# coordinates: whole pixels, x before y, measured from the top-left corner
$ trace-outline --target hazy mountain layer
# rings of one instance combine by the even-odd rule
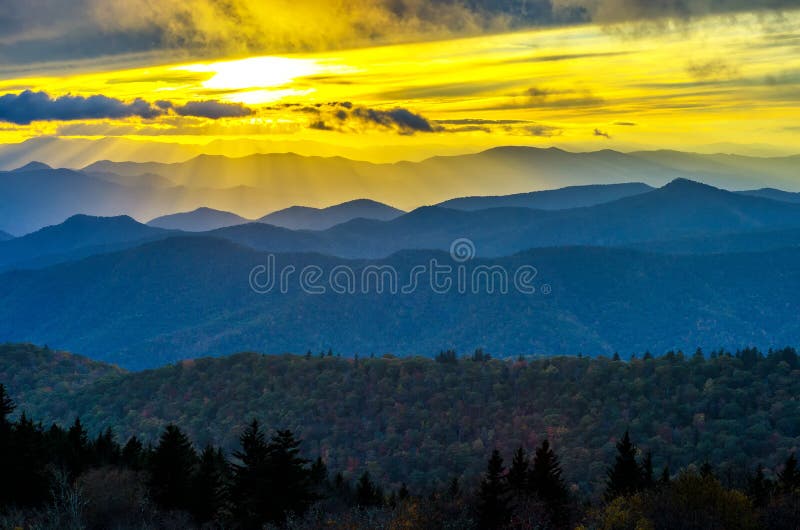
[[[252,221],[232,213],[204,207],[188,212],[184,212],[158,217],[148,222],[147,225],[160,228],[180,230],[190,232],[202,232],[252,222]]]
[[[499,266],[512,277],[523,266],[535,266],[534,294],[523,294],[510,283],[508,293],[488,293],[487,278],[478,276],[478,287],[459,293],[455,283],[441,292],[433,288],[429,276],[418,277],[417,288],[392,294],[389,282],[381,294],[374,284],[358,283],[354,293],[337,294],[329,281],[335,266],[351,266],[355,278],[362,278],[367,265],[390,265],[397,273],[398,289],[410,283],[414,266],[457,265],[445,253],[405,252],[377,262],[349,261],[311,254],[277,255],[275,265],[278,271],[295,268],[285,293],[277,286],[265,295],[251,289],[252,268],[269,263],[265,254],[220,240],[196,237],[166,240],[37,271],[11,272],[0,275],[0,335],[6,340],[45,343],[134,368],[157,366],[184,358],[254,349],[270,353],[334,348],[345,353],[386,353],[431,355],[449,346],[464,352],[482,346],[502,355],[633,352],[754,345],[764,347],[800,343],[800,326],[782,316],[800,310],[800,248],[759,253],[679,256],[647,254],[629,250],[578,247],[535,250],[496,260],[467,262],[465,273],[471,284],[475,265]],[[309,265],[320,267],[325,294],[309,294],[300,287],[300,272]],[[451,269],[451,282],[457,282],[457,269]]]
[[[259,219],[260,222],[291,229],[323,230],[348,221],[359,218],[378,220],[389,220],[397,218],[405,212],[384,204],[365,199],[358,199],[322,209],[299,206],[295,206],[269,214]]]

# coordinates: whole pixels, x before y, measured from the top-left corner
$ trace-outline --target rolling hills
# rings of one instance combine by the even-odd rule
[[[137,222],[128,216],[106,217],[95,217],[83,215],[75,215],[60,224],[47,227],[22,237],[0,242],[0,270],[15,268],[38,268],[53,264],[111,251],[174,235],[175,232],[147,226]]]
[[[797,354],[790,350],[774,351],[764,358],[754,354],[706,359],[678,354],[628,362],[573,357],[477,362],[464,358],[453,364],[418,358],[346,358],[290,355],[272,356],[244,353],[216,359],[207,358],[132,374],[66,354],[24,345],[0,345],[0,377],[25,413],[46,423],[72,424],[76,414],[93,435],[110,426],[123,442],[132,434],[153,443],[167,423],[176,422],[200,447],[209,442],[233,449],[244,423],[255,417],[268,429],[291,429],[303,439],[306,454],[322,454],[329,468],[357,476],[365,468],[378,480],[398,485],[402,480],[417,491],[460,475],[465,483],[483,471],[487,452],[496,447],[509,456],[518,446],[534,447],[547,437],[562,459],[566,479],[584,492],[603,491],[606,466],[613,461],[615,437],[628,429],[643,451],[652,451],[657,470],[668,463],[671,469],[710,462],[721,476],[753,460],[771,467],[796,447],[800,434],[800,405],[788,398],[800,392]]]
[[[572,186],[557,189],[499,196],[465,197],[451,199],[438,204],[440,207],[470,211],[502,207],[520,207],[547,210],[557,210],[591,206],[646,192],[652,191],[653,187],[640,183],[624,183],[620,184]]]
[[[15,271],[0,275],[0,335],[8,340],[46,343],[132,368],[156,367],[179,359],[254,349],[270,353],[334,347],[348,354],[386,353],[433,355],[439,348],[454,347],[463,352],[483,346],[498,354],[633,353],[648,349],[737,347],[747,343],[764,347],[800,342],[800,327],[780,317],[797,309],[800,292],[800,248],[759,253],[670,256],[621,249],[576,247],[532,250],[506,258],[469,261],[464,272],[471,279],[475,266],[499,266],[511,275],[523,265],[536,267],[535,294],[522,294],[511,285],[507,294],[489,293],[484,278],[476,289],[460,293],[454,286],[439,294],[424,277],[410,293],[379,292],[374,284],[340,293],[329,286],[324,294],[314,295],[302,290],[298,274],[308,266],[320,267],[322,283],[336,267],[349,267],[359,279],[368,265],[389,266],[397,273],[398,288],[408,283],[414,267],[432,263],[455,265],[446,253],[407,251],[379,261],[349,261],[313,254],[276,255],[276,268],[293,266],[296,275],[284,293],[277,287],[266,295],[254,292],[250,285],[252,268],[268,263],[266,254],[219,239],[196,237],[171,239],[35,271]]]
[[[146,225],[160,228],[178,230],[190,232],[202,232],[251,222],[251,220],[246,219],[233,213],[204,207],[202,207],[189,212],[184,212],[166,215],[150,220]]]
[[[295,230],[324,230],[345,222],[360,218],[386,221],[394,219],[406,212],[378,202],[366,199],[358,199],[325,208],[316,208],[300,206],[294,206],[268,214],[258,220],[260,222]]]

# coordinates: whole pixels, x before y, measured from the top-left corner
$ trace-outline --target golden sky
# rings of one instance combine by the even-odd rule
[[[265,54],[221,46],[220,58],[199,54],[182,58],[173,51],[156,50],[112,59],[66,60],[28,65],[9,64],[0,70],[0,143],[11,143],[46,135],[205,144],[216,139],[249,139],[263,146],[285,142],[306,143],[305,154],[314,154],[316,144],[330,144],[359,149],[366,160],[404,159],[403,152],[474,151],[497,145],[556,146],[574,150],[668,148],[695,151],[765,151],[788,154],[800,151],[800,12],[789,10],[779,14],[727,13],[678,20],[667,18],[646,24],[628,21],[520,29],[492,20],[479,29],[468,25],[461,33],[445,31],[450,25],[435,26],[433,37],[392,44],[361,44],[350,48],[313,44],[282,48],[312,50]],[[284,25],[334,39],[318,22],[303,30],[301,21],[293,20]],[[220,28],[219,42],[229,28]],[[389,154],[385,146],[401,147]]]

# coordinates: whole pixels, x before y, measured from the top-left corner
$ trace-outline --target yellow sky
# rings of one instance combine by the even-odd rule
[[[367,159],[383,160],[382,146],[438,146],[442,149],[476,150],[497,145],[552,145],[579,150],[602,149],[671,148],[702,151],[719,144],[770,145],[778,152],[800,152],[800,13],[786,13],[779,23],[763,24],[756,16],[712,17],[642,35],[626,27],[583,26],[300,55],[249,57],[203,63],[165,64],[120,70],[106,69],[0,80],[0,95],[27,90],[44,91],[54,98],[68,94],[88,97],[98,94],[128,102],[140,97],[150,103],[169,101],[172,108],[153,118],[130,117],[114,119],[37,121],[27,124],[0,123],[0,142],[10,143],[42,135],[69,137],[112,137],[202,144],[212,140],[246,138],[261,141],[291,141],[359,147]],[[175,109],[193,100],[242,104],[250,113],[240,117],[209,118],[181,115]]]

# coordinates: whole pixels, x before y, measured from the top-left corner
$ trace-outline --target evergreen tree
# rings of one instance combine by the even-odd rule
[[[121,452],[121,460],[123,465],[135,471],[143,469],[145,462],[145,452],[142,444],[136,436],[132,436],[126,443]]]
[[[529,460],[523,448],[519,447],[515,452],[509,470],[507,479],[511,491],[517,495],[521,494],[527,489],[529,468]]]
[[[495,449],[492,453],[487,465],[487,471],[481,482],[478,497],[478,504],[477,508],[479,527],[483,529],[492,529],[501,528],[510,521],[511,509],[509,505],[508,492],[503,461],[499,451]]]
[[[150,488],[153,499],[162,509],[171,510],[190,510],[192,498],[192,482],[197,462],[197,455],[188,437],[174,424],[169,424],[161,436],[158,443],[151,456],[149,464],[150,472]]]
[[[289,514],[302,515],[317,498],[307,460],[299,457],[299,449],[300,441],[295,439],[291,431],[278,431],[268,444],[257,420],[253,420],[240,437],[241,450],[233,454],[240,463],[233,466],[231,499],[235,506],[234,515],[238,522],[246,528],[254,527],[259,528],[266,523],[281,524]]]
[[[67,432],[67,443],[65,459],[67,471],[71,477],[76,478],[86,470],[89,464],[90,456],[90,447],[87,433],[78,417]]]
[[[652,457],[652,453],[648,451],[645,456],[642,462],[642,487],[646,489],[652,488],[655,484]]]
[[[115,465],[119,462],[121,455],[121,450],[119,445],[116,441],[112,430],[109,427],[96,438],[91,447],[92,454],[91,459],[92,464],[98,466],[111,465]]]
[[[605,496],[606,501],[610,501],[617,497],[631,495],[635,493],[640,489],[642,480],[641,470],[636,460],[636,447],[631,440],[627,430],[622,439],[616,444],[617,452],[615,463],[608,471],[608,475],[607,486]]]
[[[748,479],[748,495],[752,500],[754,505],[758,507],[762,507],[766,505],[772,490],[772,483],[764,476],[763,465],[759,464],[754,475]]]
[[[781,471],[777,473],[778,483],[781,490],[785,492],[791,492],[800,487],[800,470],[798,470],[797,460],[793,452],[787,459]]]
[[[535,453],[533,464],[528,477],[530,490],[535,495],[544,503],[552,520],[558,524],[563,523],[568,516],[566,508],[569,496],[567,487],[562,477],[562,471],[558,457],[551,448],[548,440],[544,440]]]
[[[4,386],[0,383],[0,510],[11,502],[14,485],[11,476],[13,459],[12,448],[12,424],[9,418],[15,409],[15,404],[7,394]]]
[[[9,419],[10,415],[12,414],[16,407],[13,401],[7,393],[3,384],[0,384],[0,433],[9,429],[11,423]]]
[[[212,520],[223,505],[224,498],[223,493],[226,481],[227,463],[222,451],[211,446],[207,446],[201,453],[192,485],[192,514],[196,521],[201,524]]]
[[[659,485],[662,486],[666,486],[670,484],[671,480],[670,472],[668,464],[667,466],[666,464],[662,470],[662,471],[661,475],[659,479]]]
[[[375,506],[379,506],[383,504],[383,496],[382,492],[378,486],[374,484],[368,471],[365,471],[361,476],[356,485],[355,498],[357,506],[364,508]]]
[[[279,430],[273,437],[267,447],[269,470],[275,480],[275,491],[272,497],[277,522],[282,522],[287,514],[303,515],[317,498],[314,492],[314,487],[310,470],[308,466],[309,461],[299,456],[299,447],[301,442],[295,438],[293,433],[288,430]]]

